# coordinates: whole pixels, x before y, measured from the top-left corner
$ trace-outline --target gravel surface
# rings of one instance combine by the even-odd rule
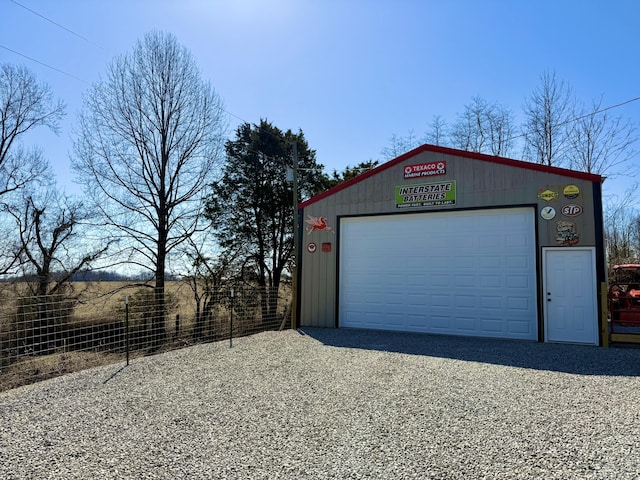
[[[235,340],[232,349],[227,342],[199,346],[133,361],[127,368],[121,364],[93,369],[0,393],[0,479],[121,479],[125,478],[194,479],[362,479],[480,479],[640,479],[640,349],[595,347],[346,330],[305,329],[298,331],[269,332]]]

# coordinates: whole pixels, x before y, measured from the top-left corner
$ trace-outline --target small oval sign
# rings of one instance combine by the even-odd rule
[[[569,204],[562,207],[562,213],[564,216],[571,217],[575,217],[581,215],[583,211],[582,207],[579,205],[573,204]]]
[[[317,247],[318,246],[314,243],[310,243],[307,245],[307,249],[309,253],[313,253],[316,251]]]

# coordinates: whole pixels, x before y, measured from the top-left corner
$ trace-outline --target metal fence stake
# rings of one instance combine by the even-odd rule
[[[229,334],[230,338],[230,348],[232,348],[233,327],[233,312],[234,300],[234,290],[233,286],[230,290],[230,298],[231,296],[230,303],[230,330]]]
[[[130,348],[129,341],[129,308],[128,295],[126,295],[125,300],[125,337],[126,359],[126,365],[129,366],[129,352]]]

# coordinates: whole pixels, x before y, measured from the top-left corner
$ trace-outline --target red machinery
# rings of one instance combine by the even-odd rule
[[[613,267],[613,277],[610,281],[608,294],[609,310],[610,313],[612,332],[615,325],[624,326],[640,326],[640,264],[622,264]]]

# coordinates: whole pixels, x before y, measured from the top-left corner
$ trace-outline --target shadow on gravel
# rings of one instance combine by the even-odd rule
[[[532,369],[587,375],[616,376],[640,376],[640,349],[615,347],[607,348],[566,344],[557,344],[510,340],[462,337],[413,333],[343,329],[305,328],[298,328],[298,332],[313,338],[325,345],[335,347],[352,348],[445,358]]]

